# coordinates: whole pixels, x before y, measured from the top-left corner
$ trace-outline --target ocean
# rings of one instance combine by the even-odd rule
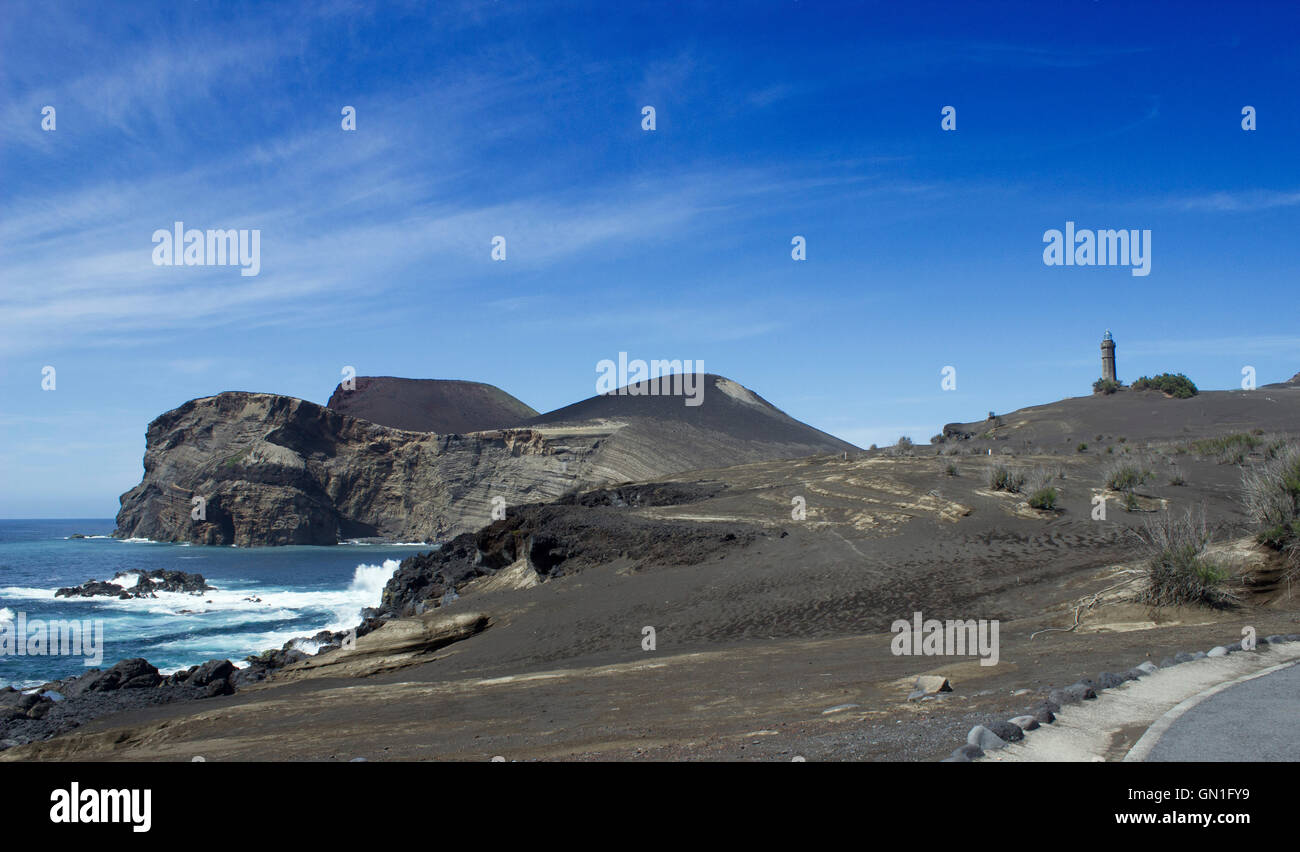
[[[290,639],[355,627],[362,608],[378,605],[385,584],[406,556],[431,549],[431,545],[349,543],[331,547],[284,547],[262,548],[208,547],[111,538],[113,519],[67,519],[59,520],[0,520],[0,629],[7,627],[11,637],[23,615],[30,631],[33,620],[103,620],[103,669],[127,658],[144,657],[164,674],[215,658],[237,660],[282,645]],[[161,592],[156,599],[55,598],[55,590],[95,579],[133,586],[132,572],[163,568],[201,574],[215,590],[200,596]],[[87,671],[84,656],[31,656],[11,654],[0,657],[0,685],[26,688]],[[309,653],[315,649],[308,643],[298,646]]]

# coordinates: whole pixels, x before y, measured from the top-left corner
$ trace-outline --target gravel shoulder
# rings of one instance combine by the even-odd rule
[[[1102,692],[1099,698],[1062,707],[1054,724],[1029,733],[1023,741],[986,754],[986,760],[997,762],[1092,762],[1125,760],[1147,731],[1181,704],[1217,686],[1300,661],[1300,643],[1263,646],[1254,651],[1234,653],[1225,657],[1200,659],[1158,671],[1146,677]],[[1248,737],[1242,737],[1241,721],[1218,728],[1206,727],[1203,718],[1194,729],[1185,730],[1177,721],[1170,729],[1178,748],[1162,748],[1159,743],[1149,760],[1205,760],[1216,759],[1253,760]],[[1293,695],[1290,717],[1280,730],[1295,735]],[[1251,682],[1259,689],[1269,689],[1273,684],[1266,678]],[[1213,758],[1210,753],[1236,755]],[[1207,718],[1221,720],[1217,712]]]

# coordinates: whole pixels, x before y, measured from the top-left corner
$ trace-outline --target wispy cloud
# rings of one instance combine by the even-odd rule
[[[1300,191],[1252,190],[1223,191],[1169,200],[1166,205],[1180,210],[1211,212],[1254,212],[1300,205]]]
[[[263,39],[254,41],[234,40],[199,50],[186,43],[154,43],[142,53],[133,53],[128,60],[114,67],[92,69],[76,78],[53,83],[41,82],[31,86],[18,85],[22,95],[9,100],[0,111],[0,120],[6,128],[28,128],[28,132],[5,134],[11,141],[46,150],[57,138],[39,130],[40,111],[43,105],[55,105],[61,126],[67,131],[75,127],[80,133],[114,131],[140,142],[156,145],[158,134],[175,132],[177,107],[190,107],[209,98],[215,90],[248,83],[254,70],[261,68],[281,52],[271,40]]]

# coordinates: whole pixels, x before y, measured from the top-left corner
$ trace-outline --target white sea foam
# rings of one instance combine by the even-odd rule
[[[50,599],[54,598],[56,590],[51,589],[28,587],[16,587],[15,586],[0,588],[0,596],[10,598],[33,599]]]
[[[306,611],[328,611],[331,615],[328,622],[306,631],[299,629],[259,632],[239,632],[226,637],[235,653],[277,648],[294,639],[305,639],[322,630],[336,632],[351,629],[359,623],[362,609],[380,604],[384,587],[401,564],[398,560],[388,559],[381,565],[361,564],[356,567],[351,583],[344,589],[306,591],[270,588],[221,589],[207,592],[198,597],[182,593],[159,592],[155,598],[107,601],[110,607],[144,612],[164,616],[199,617],[216,614],[236,618],[241,622],[290,620]],[[179,651],[211,647],[214,637],[201,635],[157,643],[158,648]],[[313,654],[319,646],[299,648]]]
[[[401,563],[390,558],[379,565],[359,563],[345,588],[306,590],[260,586],[245,580],[226,580],[217,588],[198,595],[176,592],[157,592],[154,597],[119,599],[115,597],[53,599],[54,590],[14,587],[0,589],[3,597],[41,599],[57,606],[93,603],[109,637],[136,636],[148,644],[142,655],[161,667],[181,660],[190,663],[213,657],[237,659],[296,640],[299,650],[315,654],[321,646],[309,638],[322,630],[336,632],[351,629],[359,623],[361,610],[379,604],[384,588]],[[140,572],[123,571],[111,581],[130,588],[137,584]],[[266,630],[274,623],[302,622],[307,615],[308,625]],[[0,621],[16,618],[11,608],[0,609]]]

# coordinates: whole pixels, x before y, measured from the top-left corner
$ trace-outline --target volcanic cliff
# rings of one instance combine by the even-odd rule
[[[694,469],[857,449],[789,417],[749,390],[721,376],[706,375],[702,405],[686,406],[680,396],[608,394],[503,428],[458,434],[411,431],[381,425],[297,398],[235,391],[193,400],[155,419],[147,429],[143,482],[122,496],[115,536],[244,546],[337,543],[340,539],[374,537],[406,541],[438,541],[487,525],[504,506],[551,501],[576,489],[650,478]],[[483,415],[485,399],[514,400],[489,386],[462,383],[472,389],[470,408]],[[457,405],[456,387],[439,387],[440,405]],[[459,415],[425,412],[448,423]],[[383,406],[390,415],[401,407],[390,399]]]

